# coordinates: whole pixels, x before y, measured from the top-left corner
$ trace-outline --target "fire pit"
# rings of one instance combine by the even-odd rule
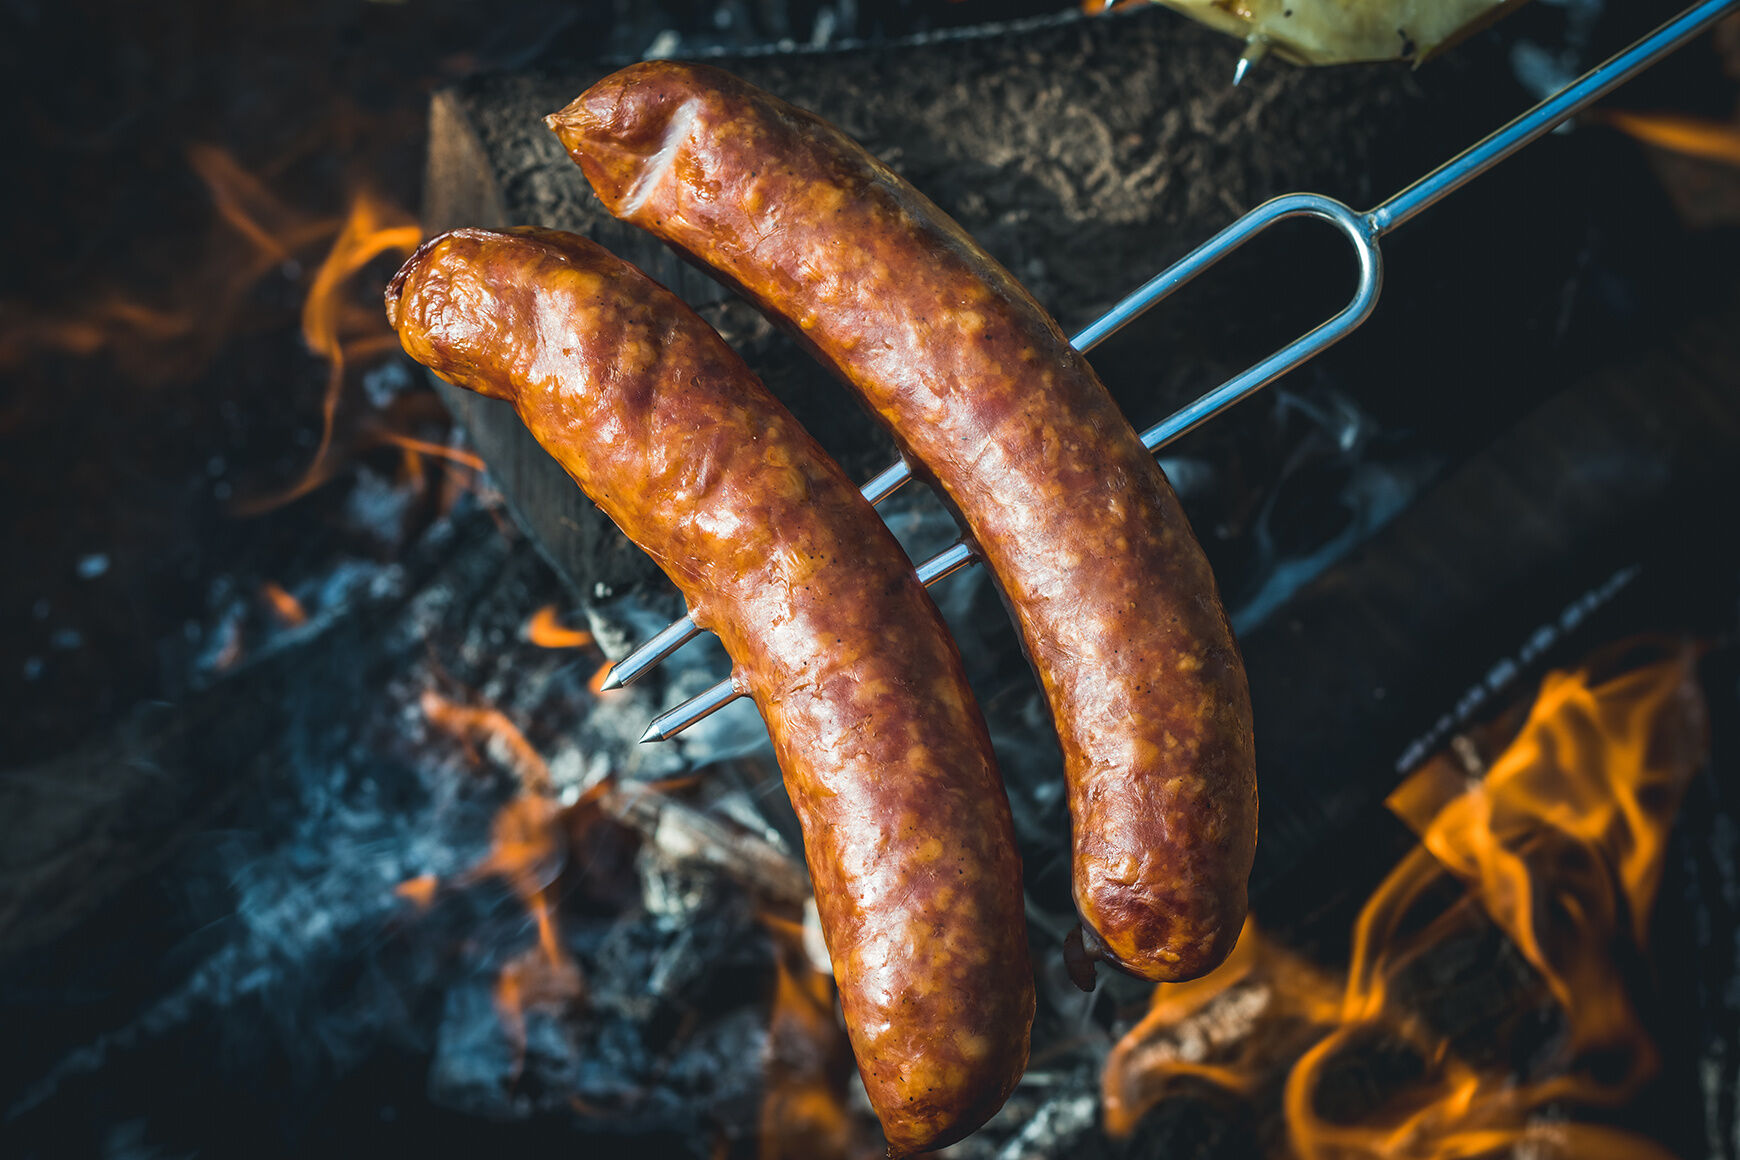
[[[12,1155],[283,1154],[531,1146],[643,1155],[872,1156],[881,1147],[839,1023],[793,820],[757,717],[738,704],[661,746],[637,743],[648,719],[726,671],[718,646],[699,641],[631,689],[601,689],[607,663],[680,610],[673,592],[533,453],[471,409],[457,423],[396,353],[374,300],[397,259],[435,229],[525,221],[591,232],[695,301],[859,479],[890,451],[868,421],[823,401],[808,360],[715,286],[601,215],[536,118],[644,48],[731,50],[728,68],[838,120],[955,214],[1072,328],[1260,199],[1299,187],[1370,203],[1521,110],[1547,51],[1598,57],[1672,10],[1613,5],[1585,27],[1541,6],[1426,66],[1305,70],[1266,61],[1235,90],[1225,83],[1240,47],[1160,9],[947,34],[938,25],[988,14],[920,7],[727,12],[725,23],[530,5],[482,41],[452,18],[334,5],[282,50],[241,45],[223,80],[188,81],[171,177],[126,176],[165,206],[192,190],[215,221],[182,229],[198,277],[157,285],[151,246],[126,251],[133,282],[81,296],[7,288],[0,362],[27,390],[4,413],[21,563],[6,576],[8,759],[0,776],[0,989],[14,1034],[0,1095]],[[1166,458],[1237,620],[1255,699],[1263,810],[1251,925],[1229,964],[1199,982],[1159,988],[1113,976],[1085,996],[1067,982],[1068,828],[1054,740],[995,594],[970,574],[936,588],[990,722],[1016,814],[1040,995],[1031,1069],[1002,1114],[951,1156],[1735,1155],[1735,820],[1723,786],[1734,759],[1740,547],[1730,529],[1740,435],[1740,305],[1733,276],[1740,172],[1712,159],[1735,94],[1717,51],[1732,29],[1622,94],[1629,104],[1539,145],[1397,236],[1380,314],[1356,337]],[[1341,301],[1344,259],[1308,226],[1234,263],[1094,356],[1138,426],[1222,380]],[[297,89],[238,62],[306,60],[345,44],[331,100],[260,141],[195,107],[212,89],[284,110]],[[909,488],[889,520],[912,553],[943,546],[957,530],[935,501]],[[65,122],[39,122],[45,171],[78,174]],[[104,194],[88,196],[42,216],[62,234]],[[871,44],[833,45],[845,20]],[[336,172],[347,147],[368,180]]]

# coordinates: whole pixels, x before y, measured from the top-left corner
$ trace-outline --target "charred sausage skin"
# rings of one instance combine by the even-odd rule
[[[702,65],[657,61],[634,65],[601,81],[548,121],[610,212],[644,228],[718,273],[794,332],[857,391],[964,520],[1015,615],[1062,742],[1072,812],[1074,896],[1095,953],[1144,978],[1178,980],[1202,974],[1226,957],[1242,925],[1256,833],[1256,793],[1251,715],[1245,673],[1208,564],[1166,479],[1091,369],[1033,297],[936,206],[831,125],[722,71]]]
[[[616,524],[659,563],[681,590],[697,623],[718,633],[734,662],[733,680],[753,697],[767,724],[797,814],[852,1045],[894,1156],[937,1147],[971,1132],[1000,1107],[1025,1067],[1034,999],[1011,815],[984,725],[943,622],[900,548],[853,484],[705,322],[645,275],[583,238],[551,231],[459,230],[425,243],[390,283],[387,312],[408,354],[451,382],[512,403],[532,433]]]

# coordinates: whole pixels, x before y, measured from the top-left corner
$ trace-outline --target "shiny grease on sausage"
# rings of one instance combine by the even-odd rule
[[[683,592],[695,622],[718,633],[734,662],[733,679],[752,696],[766,721],[797,815],[850,1036],[869,1095],[896,1156],[939,1146],[973,1131],[1003,1103],[1025,1066],[1034,998],[1012,821],[984,725],[943,622],[898,545],[850,480],[704,322],[664,288],[586,239],[553,231],[459,230],[425,244],[390,283],[386,309],[407,353],[451,382],[512,403],[532,433],[609,517],[662,567]]]
[[[1027,292],[930,201],[829,124],[713,67],[656,60],[629,67],[598,83],[548,121],[609,211],[648,230],[713,269],[790,329],[855,388],[966,523],[1018,621],[1062,742],[1072,811],[1075,898],[1098,954],[1145,978],[1184,980],[1222,961],[1241,930],[1256,833],[1256,787],[1249,697],[1242,665],[1207,562],[1166,479],[1086,362]]]

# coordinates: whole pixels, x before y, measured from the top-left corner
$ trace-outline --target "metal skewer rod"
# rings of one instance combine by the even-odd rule
[[[1657,28],[1490,135],[1364,214],[1324,195],[1296,193],[1275,198],[1250,211],[1126,297],[1070,341],[1077,351],[1088,352],[1265,230],[1288,218],[1307,216],[1330,222],[1348,238],[1359,266],[1357,286],[1349,303],[1333,317],[1142,433],[1143,446],[1155,452],[1319,354],[1362,324],[1374,309],[1382,285],[1382,258],[1378,240],[1670,53],[1727,14],[1740,9],[1740,0],[1704,0]],[[744,694],[728,679],[653,719],[641,741],[666,740]],[[614,668],[604,687],[617,688],[643,673],[701,631],[685,617],[647,642]],[[962,541],[916,568],[926,586],[977,561],[976,553]],[[861,490],[874,504],[912,477],[904,460],[883,471]]]

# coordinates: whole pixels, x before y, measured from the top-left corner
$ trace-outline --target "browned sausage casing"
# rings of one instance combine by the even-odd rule
[[[972,1131],[1000,1107],[1025,1067],[1034,997],[1011,816],[985,728],[942,620],[902,551],[853,484],[705,322],[645,275],[585,239],[552,231],[460,230],[426,243],[394,278],[386,294],[388,315],[407,353],[453,383],[512,402],[531,432],[617,525],[656,560],[683,592],[696,623],[717,632],[734,662],[733,679],[752,696],[768,726],[797,816],[852,1044],[869,1094],[895,1155],[941,1146]]]
[[[1241,929],[1256,833],[1256,790],[1249,696],[1241,662],[1208,565],[1163,474],[1085,361],[1028,293],[934,205],[832,126],[715,68],[660,60],[629,67],[601,81],[549,121],[609,211],[646,229],[714,269],[795,332],[856,389],[963,518],[1016,615],[1062,740],[1072,808],[1075,902],[1107,958],[1148,979],[1185,979],[1222,961]]]

